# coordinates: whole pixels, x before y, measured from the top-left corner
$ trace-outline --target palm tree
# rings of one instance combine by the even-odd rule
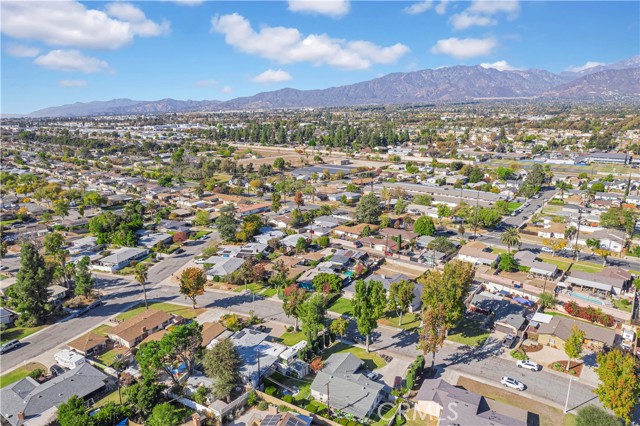
[[[391,191],[390,191],[386,188],[383,187],[381,191],[381,197],[385,202],[386,200],[386,211],[388,212],[390,208],[390,204],[392,197]]]
[[[148,273],[146,265],[139,263],[136,267],[134,272],[135,276],[135,280],[142,286],[144,297],[145,305],[145,309],[148,309],[148,303],[147,298],[146,289],[145,285],[148,277]]]
[[[512,227],[506,230],[506,231],[502,233],[501,237],[501,241],[505,246],[506,244],[508,253],[510,253],[511,247],[517,246],[520,242],[520,237],[518,228]]]

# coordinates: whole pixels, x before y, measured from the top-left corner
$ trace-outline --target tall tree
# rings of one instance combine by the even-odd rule
[[[151,426],[179,426],[182,422],[182,417],[179,412],[174,406],[169,403],[163,403],[155,406],[152,410],[151,416],[147,420],[146,425]]]
[[[229,339],[225,339],[210,349],[206,350],[204,355],[203,364],[208,377],[214,379],[214,393],[217,398],[225,398],[230,403],[231,391],[241,383],[240,368],[242,364],[239,354],[233,342]]]
[[[366,351],[369,352],[369,345],[370,335],[377,326],[377,320],[383,316],[386,304],[385,291],[381,282],[377,281],[371,281],[367,283],[363,280],[358,280],[355,285],[355,296],[353,300],[353,310],[359,332],[366,337]]]
[[[127,387],[124,392],[127,397],[127,403],[131,406],[135,413],[144,417],[148,416],[151,412],[154,406],[156,406],[162,397],[162,392],[165,387],[156,382],[155,378],[143,378],[137,382]]]
[[[302,329],[307,336],[309,343],[310,343],[316,339],[321,329],[323,329],[326,318],[326,301],[323,295],[316,293],[303,302],[300,306],[298,310],[299,317],[302,324]]]
[[[293,198],[294,203],[298,206],[298,208],[304,205],[304,197],[302,192],[298,191],[299,192],[296,192]]]
[[[501,234],[501,243],[507,246],[507,252],[510,253],[512,247],[517,247],[520,242],[520,237],[518,228],[514,227],[510,227]]]
[[[638,363],[632,354],[623,352],[617,348],[607,352],[598,354],[596,358],[598,365],[596,369],[600,382],[595,391],[603,405],[612,411],[615,415],[623,420],[626,424],[630,424],[632,420],[632,415],[640,396],[640,380],[638,376]]]
[[[142,286],[143,292],[144,297],[145,309],[148,309],[148,303],[146,289],[146,283],[148,276],[148,272],[147,267],[144,263],[140,263],[136,265],[134,273],[134,277],[137,282]]]
[[[300,307],[304,302],[307,296],[307,294],[305,290],[301,288],[296,284],[292,284],[292,285],[284,289],[283,311],[287,317],[294,317],[295,321],[294,329],[297,331],[298,329],[298,321],[300,317]]]
[[[349,321],[343,318],[339,317],[332,320],[329,326],[329,331],[334,334],[338,336],[343,337],[346,333],[349,325]]]
[[[210,224],[211,220],[210,218],[210,214],[208,211],[200,209],[195,213],[195,217],[194,221],[196,225],[202,226],[206,226]]]
[[[75,278],[74,276],[75,286],[74,293],[76,296],[81,295],[86,296],[90,295],[93,289],[94,283],[94,279],[89,269],[90,260],[88,256],[83,256],[77,264],[75,271]]]
[[[403,314],[407,312],[415,296],[414,291],[415,286],[413,282],[407,280],[403,280],[391,284],[389,292],[389,304],[391,309],[395,309],[399,315],[399,326],[401,326]]]
[[[220,210],[220,214],[215,223],[218,230],[223,240],[228,241],[234,241],[236,234],[237,222],[236,217],[236,210],[235,205],[231,203],[223,206]]]
[[[464,298],[467,295],[474,278],[475,271],[472,265],[466,262],[456,260],[446,263],[443,272],[432,270],[424,277],[421,278],[423,289],[422,300],[424,308],[430,307],[436,307],[439,303],[444,307],[446,315],[445,322],[447,330],[453,328],[462,317],[465,309]]]
[[[272,271],[271,276],[269,279],[270,284],[276,287],[278,296],[280,295],[282,286],[286,283],[287,275],[287,269],[284,263],[281,259],[276,259],[272,264]]]
[[[183,270],[180,277],[180,293],[191,300],[193,308],[195,309],[197,296],[202,295],[204,292],[206,281],[206,277],[204,271],[200,268],[194,267],[190,267]]]
[[[415,221],[413,231],[418,234],[421,235],[433,236],[436,230],[435,225],[432,218],[428,216],[421,216]]]
[[[356,207],[355,216],[355,220],[359,223],[367,223],[374,224],[379,222],[381,214],[381,209],[379,200],[373,192],[371,192],[361,198]]]
[[[424,356],[428,353],[432,353],[432,368],[435,361],[435,356],[439,348],[443,346],[447,331],[446,322],[446,315],[444,305],[437,303],[432,306],[425,306],[422,311],[422,325],[419,331],[418,338],[418,349],[423,351]]]
[[[280,209],[282,206],[281,200],[282,198],[281,194],[278,192],[273,192],[271,199],[271,207],[270,207],[272,212],[277,213]]]
[[[43,246],[48,254],[52,255],[59,265],[58,269],[63,278],[65,286],[68,286],[68,278],[66,272],[66,259],[69,254],[68,250],[64,249],[65,243],[64,236],[60,233],[54,232],[46,235],[43,242]]]
[[[22,244],[20,254],[21,264],[16,277],[16,283],[8,289],[8,293],[11,305],[20,313],[18,320],[18,324],[26,326],[34,326],[42,324],[46,320],[49,310],[49,305],[48,301],[50,294],[48,287],[51,281],[51,271],[47,267],[44,259],[32,243],[27,242]]]
[[[567,371],[569,371],[570,365],[572,359],[578,359],[583,351],[583,347],[585,339],[585,333],[583,330],[579,329],[577,325],[573,325],[571,334],[564,344],[564,348],[565,352],[569,358],[567,365]]]
[[[57,410],[57,421],[60,426],[81,426],[90,425],[92,420],[85,408],[84,400],[75,395],[74,395],[69,399],[60,405]]]

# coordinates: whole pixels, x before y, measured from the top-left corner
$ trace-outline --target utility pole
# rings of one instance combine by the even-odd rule
[[[572,378],[573,376],[570,375],[569,377],[570,377],[569,385],[566,398],[564,410],[564,414],[566,414],[568,411],[568,407],[570,391],[571,390]]]
[[[476,205],[475,213],[474,230],[474,240],[476,239],[477,235],[478,216],[479,204],[479,191],[477,192]]]
[[[574,247],[574,260],[578,260],[578,244],[580,232],[581,220],[582,210],[583,209],[579,208],[579,212],[577,228],[576,237]]]

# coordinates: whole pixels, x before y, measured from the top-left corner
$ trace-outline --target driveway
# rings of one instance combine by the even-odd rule
[[[396,357],[394,357],[390,362],[383,367],[376,371],[382,375],[382,379],[378,380],[383,382],[390,387],[393,388],[395,377],[398,376],[404,378],[406,372],[411,364],[411,361],[410,361]]]

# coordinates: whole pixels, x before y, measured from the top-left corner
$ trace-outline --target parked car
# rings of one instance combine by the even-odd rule
[[[366,377],[373,381],[374,381],[378,380],[381,376],[381,374],[377,372],[373,372],[373,371],[366,374]]]
[[[532,371],[537,371],[541,370],[541,365],[538,364],[529,360],[517,360],[516,364],[518,368],[523,368],[528,369]]]
[[[196,259],[195,262],[197,264],[204,264],[206,260],[205,258],[200,258],[202,259]]]
[[[53,377],[58,376],[63,374],[67,371],[64,368],[56,364],[55,364],[50,367],[50,372]]]
[[[541,251],[547,253],[553,253],[553,249],[549,247],[544,246],[544,247],[541,248]]]
[[[2,270],[6,270],[9,268],[5,265],[0,265],[0,271]]]
[[[88,307],[88,309],[92,309],[96,308],[100,306],[104,303],[101,299],[99,299],[91,303]]]
[[[359,241],[355,241],[354,244],[355,247],[357,248],[361,248],[363,244]]]
[[[509,334],[503,339],[502,344],[503,346],[509,349],[512,348],[515,342],[515,338],[513,335]]]
[[[185,250],[181,248],[179,248],[175,250],[174,253],[175,254],[180,254],[185,252]]]
[[[505,387],[509,387],[515,389],[519,391],[524,391],[525,387],[525,385],[517,380],[509,377],[507,376],[503,376],[501,380],[501,385],[502,383]]]
[[[402,388],[403,378],[399,376],[396,376],[394,380],[394,389],[398,389]]]
[[[19,340],[12,340],[0,346],[0,354],[3,354],[17,348],[22,344]]]

